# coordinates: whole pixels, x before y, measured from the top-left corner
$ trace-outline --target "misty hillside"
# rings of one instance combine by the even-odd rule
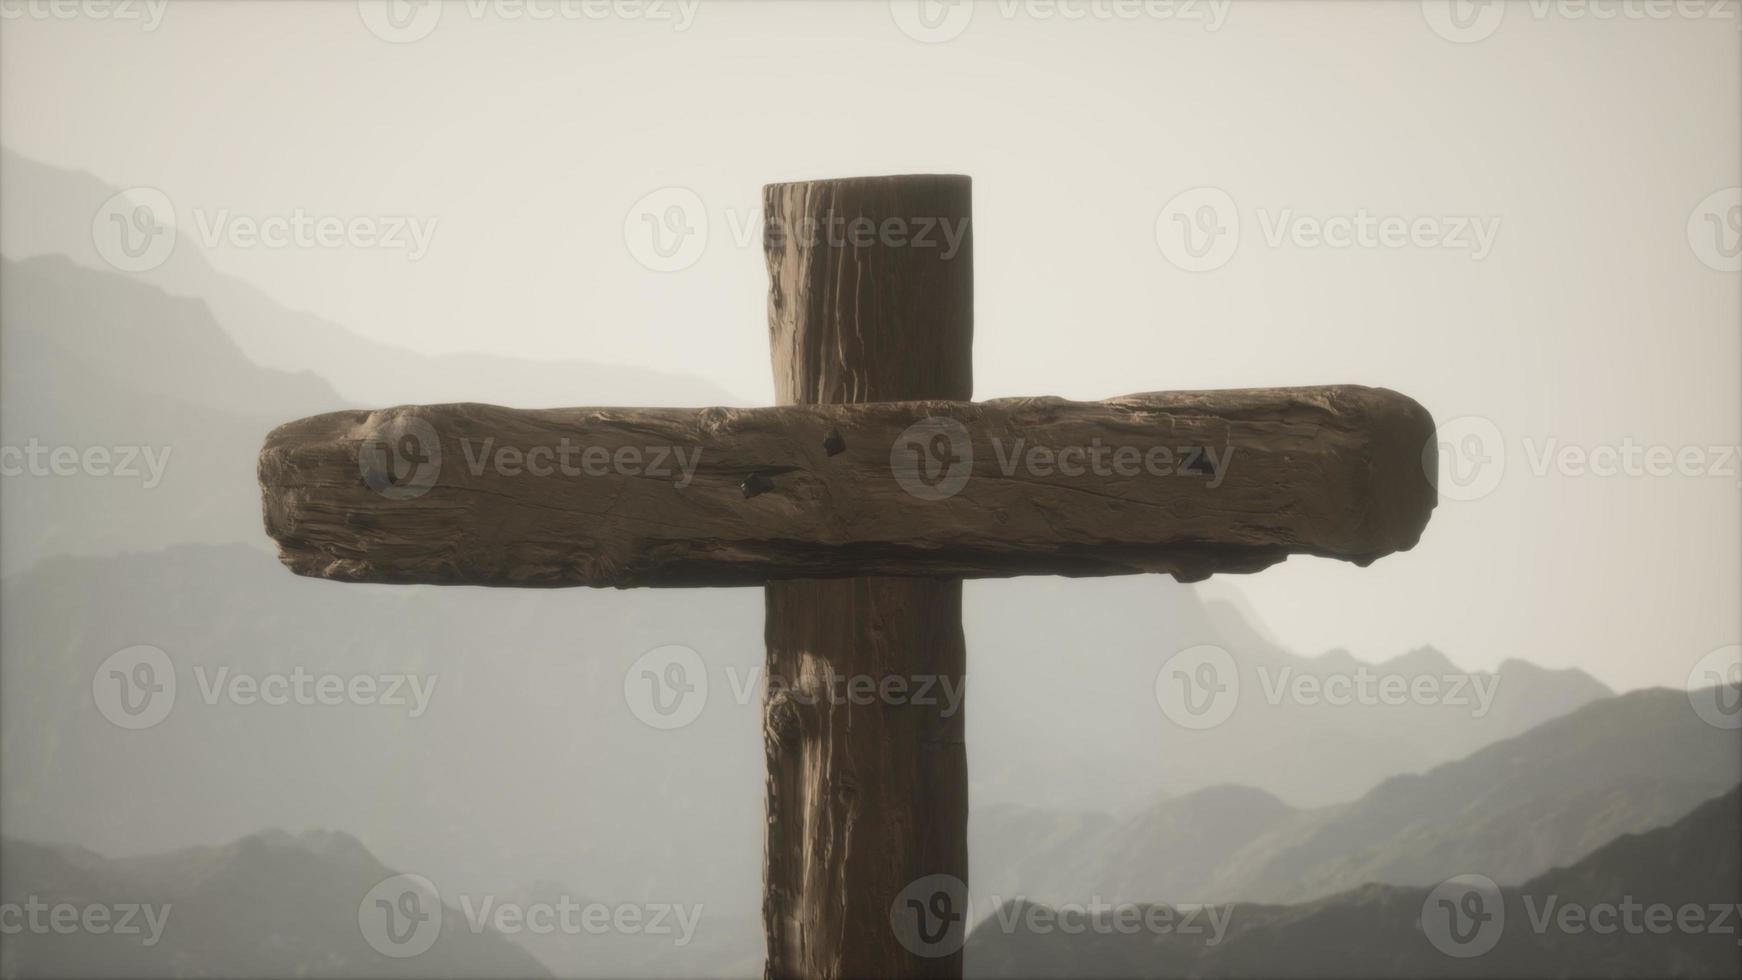
[[[523,881],[550,874],[599,883],[610,899],[679,886],[717,900],[752,902],[759,869],[764,765],[759,714],[762,608],[759,590],[534,591],[346,586],[297,578],[256,548],[189,546],[112,558],[57,558],[4,582],[0,706],[6,778],[0,811],[11,834],[76,842],[111,853],[139,853],[237,837],[271,825],[345,827],[393,861],[468,875],[499,868]],[[1106,767],[1111,759],[1091,732],[1077,731],[1030,756],[1036,725],[1129,727],[1125,780],[1153,792],[1167,779],[1170,731],[1150,695],[1073,714],[1054,704],[1037,716],[1022,705],[1063,687],[1092,699],[1128,683],[1146,690],[1176,639],[1140,626],[1158,608],[1201,609],[1192,588],[1161,580],[1048,583],[1099,624],[1110,668],[1065,687],[1049,680],[1034,644],[1063,643],[1073,629],[1032,604],[1000,618],[970,674],[971,773],[976,800],[1050,801],[1071,786],[1069,775],[1037,781],[1032,772]],[[427,711],[413,719],[407,708],[240,705],[209,692],[226,666],[233,674],[409,674],[436,680]],[[173,714],[153,729],[125,732],[106,721],[91,702],[93,673],[109,655],[138,643],[161,647],[175,662],[180,689]],[[637,656],[667,643],[692,646],[710,667],[708,706],[697,723],[672,732],[648,728],[624,706],[624,677]],[[1380,736],[1362,730],[1371,721],[1405,741],[1410,714],[1432,715],[1421,712],[1330,711],[1306,719],[1283,712],[1277,723],[1344,732],[1347,757]],[[1436,744],[1388,772],[1383,758],[1358,767],[1372,780],[1433,764],[1444,749]],[[1285,744],[1292,733],[1255,717],[1239,731],[1246,744]],[[1267,760],[1247,767],[1231,747],[1221,750],[1223,780],[1265,777]],[[122,817],[100,803],[123,790],[151,806]],[[446,814],[444,820],[405,822],[383,799]],[[975,855],[1014,866],[1031,848],[1016,834],[1008,859],[981,848]],[[970,589],[969,616],[997,600]],[[458,779],[473,788],[456,804],[451,791]],[[71,770],[94,774],[91,780],[65,781]],[[1084,793],[1085,805],[1117,796]],[[1422,742],[1439,730],[1424,718]],[[1014,628],[1025,642],[999,642]]]
[[[6,478],[3,567],[14,572],[48,555],[102,553],[159,548],[180,543],[246,543],[264,549],[254,462],[265,434],[286,418],[343,406],[334,390],[317,376],[262,369],[250,362],[215,323],[205,302],[177,297],[129,277],[79,268],[61,257],[45,257],[22,262],[0,261],[0,383],[8,396],[0,427],[6,445],[105,449],[116,473],[27,473]]]
[[[976,898],[1134,902],[1304,901],[1374,882],[1399,885],[1426,885],[1473,867],[1508,885],[1576,860],[1619,836],[1669,824],[1742,777],[1742,746],[1732,733],[1702,722],[1683,692],[1651,688],[1607,699],[1422,774],[1395,776],[1353,802],[1311,810],[1295,809],[1265,791],[1225,784],[1162,801],[1120,824],[1035,812],[976,811],[970,819],[975,842],[1016,835],[1020,862],[995,868],[972,882]]]
[[[703,406],[734,403],[729,393],[702,379],[632,367],[572,361],[535,361],[481,354],[424,355],[375,342],[313,314],[286,309],[258,288],[212,269],[193,234],[183,232],[167,262],[136,277],[175,296],[197,298],[209,306],[217,322],[253,363],[285,371],[314,372],[331,382],[347,403],[375,407],[414,403],[476,402],[533,408],[579,405],[642,405]],[[0,153],[0,254],[15,260],[44,255],[63,255],[84,268],[113,272],[94,249],[91,219],[117,190],[89,174],[52,167],[6,149]],[[582,297],[577,297],[576,316],[585,316]]]
[[[1422,927],[1431,890],[1370,884],[1304,905],[1239,905],[1217,909],[1226,930],[1218,937],[1206,912],[1134,931],[1111,913],[1079,916],[1073,934],[1060,930],[1046,908],[1015,902],[979,922],[967,939],[966,975],[976,977],[1447,977],[1451,976],[1732,977],[1742,971],[1736,904],[1742,899],[1742,865],[1736,828],[1742,817],[1742,798],[1735,790],[1703,804],[1672,826],[1615,840],[1570,867],[1550,871],[1504,891],[1495,946],[1480,955],[1453,957],[1437,948]],[[1634,912],[1635,929],[1603,933],[1560,916],[1567,906],[1587,911],[1627,903],[1665,908],[1668,918]],[[1712,930],[1663,927],[1691,905]],[[1482,933],[1465,930],[1461,936],[1472,948],[1447,943],[1454,952],[1471,952]]]
[[[549,977],[537,959],[493,931],[474,932],[471,922],[449,902],[432,947],[413,957],[389,957],[372,948],[359,926],[360,906],[376,885],[394,874],[351,836],[324,832],[295,836],[275,831],[250,835],[235,842],[131,859],[110,859],[80,848],[46,846],[10,838],[0,840],[0,900],[10,903],[101,905],[115,909],[113,927],[138,928],[140,932],[60,935],[51,929],[23,929],[0,944],[0,976],[85,978],[141,976],[266,977]],[[123,906],[150,906],[149,918],[143,908],[125,924]]]
[[[1495,672],[1468,672],[1437,651],[1426,647],[1379,664],[1365,664],[1340,651],[1305,658],[1283,648],[1227,601],[1206,601],[1193,589],[1139,577],[1092,580],[1026,579],[967,583],[964,618],[970,640],[968,736],[970,751],[992,739],[1004,750],[992,758],[970,757],[976,807],[999,804],[1128,815],[1161,799],[1229,782],[1261,789],[1297,808],[1348,802],[1392,775],[1424,771],[1613,693],[1581,670],[1549,670],[1509,659]],[[1240,693],[1231,717],[1213,729],[1191,730],[1173,722],[1157,708],[1156,675],[1173,654],[1202,643],[1227,649],[1239,670]],[[1308,679],[1361,673],[1378,676],[1451,678],[1439,703],[1308,703],[1268,694]],[[1115,751],[1087,752],[1085,745],[1118,747]],[[1480,704],[1479,688],[1492,699]]]
[[[290,576],[271,555],[246,547],[185,546],[112,558],[54,558],[5,583],[0,631],[1,823],[20,838],[74,842],[123,857],[239,837],[265,826],[343,827],[392,864],[480,887],[550,877],[586,883],[590,893],[610,902],[685,893],[710,902],[754,901],[760,854],[763,771],[755,667],[762,662],[758,590],[561,591],[354,587]],[[641,653],[670,643],[692,646],[710,666],[713,690],[703,716],[685,729],[661,732],[644,725],[625,707],[624,676]],[[178,686],[169,716],[153,727],[129,732],[109,722],[93,702],[93,676],[110,653],[139,643],[157,646],[171,658]],[[271,704],[236,700],[229,678],[287,677],[299,671],[309,676],[410,678],[429,693],[421,713],[407,685],[396,704]],[[121,810],[104,802],[119,796],[136,804]]]
[[[1421,886],[1473,867],[1509,884],[1580,858],[1615,837],[1671,823],[1742,776],[1742,746],[1732,733],[1706,724],[1691,708],[1685,692],[1649,688],[1599,702],[1423,774],[1392,777],[1355,802],[1314,811],[1291,811],[1250,791],[1225,790],[1163,804],[1114,832],[1094,880],[1101,895],[1115,901],[1302,901],[1370,882]],[[1211,864],[1212,853],[1219,857],[1209,875],[1193,879],[1188,872]]]

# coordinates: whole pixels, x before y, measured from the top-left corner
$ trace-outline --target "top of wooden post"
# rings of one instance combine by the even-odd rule
[[[832,179],[769,184],[763,190],[765,239],[770,278],[769,309],[771,353],[778,398],[783,405],[936,399],[967,400],[972,397],[973,282],[971,179],[965,176],[930,174]]]

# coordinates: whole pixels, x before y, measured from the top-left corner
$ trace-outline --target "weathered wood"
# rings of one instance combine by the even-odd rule
[[[766,589],[767,677],[798,680],[765,697],[767,788],[764,909],[767,978],[961,977],[966,915],[968,794],[962,705],[935,697],[940,685],[960,690],[967,671],[959,579],[876,577],[775,582]],[[770,279],[769,323],[777,396],[782,405],[972,398],[972,291],[971,184],[965,176],[910,176],[772,185],[763,191]],[[825,434],[814,430],[798,437],[809,472],[857,458],[868,471],[846,480],[892,488],[888,437],[846,422],[869,410],[836,410]],[[791,234],[806,225],[838,219],[914,225],[952,223],[962,232],[960,252],[896,245],[852,249]],[[876,518],[845,505],[849,482],[825,481],[805,489],[802,470],[776,477],[776,489],[750,500],[779,504],[781,524],[809,511],[831,535],[866,529]],[[898,684],[907,692],[929,683],[932,698],[875,699],[869,704],[815,695],[817,684],[836,678]],[[922,882],[948,882],[920,898],[943,900],[960,919],[913,925],[899,901]],[[830,551],[857,551],[850,537],[838,537]],[[939,502],[909,498],[900,505]]]
[[[509,586],[674,586],[754,584],[789,578],[876,575],[991,577],[1025,574],[1098,575],[1163,571],[1191,580],[1216,571],[1249,572],[1301,553],[1365,563],[1415,544],[1436,500],[1421,458],[1432,442],[1432,420],[1415,402],[1381,388],[1333,387],[1135,395],[1094,404],[1048,399],[801,406],[749,409],[573,409],[530,411],[463,405],[333,413],[292,423],[272,432],[259,461],[267,527],[295,572],[344,580]],[[364,480],[359,460],[401,428],[439,444],[440,464],[419,496],[378,492]],[[946,475],[950,435],[971,444],[972,465],[955,464],[965,483],[919,481],[920,464],[934,481]],[[926,418],[960,422],[954,434],[936,422],[908,431]]]

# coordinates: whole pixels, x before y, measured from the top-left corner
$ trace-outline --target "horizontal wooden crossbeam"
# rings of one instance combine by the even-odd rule
[[[1364,563],[1415,545],[1435,503],[1433,422],[1420,404],[1389,390],[1342,386],[1146,394],[1086,403],[1051,398],[704,409],[583,408],[533,411],[465,404],[332,413],[290,423],[270,433],[259,460],[265,521],[286,565],[300,574],[350,581],[499,586],[659,586],[752,585],[780,579],[855,576],[999,577],[1032,574],[1084,576],[1161,572],[1192,581],[1216,572],[1252,572],[1299,553]]]

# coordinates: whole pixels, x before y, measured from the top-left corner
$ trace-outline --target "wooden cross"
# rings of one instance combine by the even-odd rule
[[[843,678],[902,684],[914,678],[964,680],[961,579],[1036,574],[1079,576],[1164,572],[1190,582],[1217,572],[1252,572],[1299,553],[1364,563],[1416,544],[1435,503],[1433,420],[1415,401],[1381,388],[1335,387],[1143,394],[1088,404],[1043,397],[971,403],[972,281],[969,178],[928,175],[775,184],[764,189],[770,332],[779,408],[522,410],[467,404],[340,412],[289,423],[270,434],[259,460],[266,527],[294,572],[344,581],[533,587],[764,586],[766,599],[765,743],[767,763],[764,914],[768,977],[959,976],[967,905],[967,777],[962,713],[897,697],[841,698],[830,690]],[[925,224],[964,231],[953,251],[918,237]]]

